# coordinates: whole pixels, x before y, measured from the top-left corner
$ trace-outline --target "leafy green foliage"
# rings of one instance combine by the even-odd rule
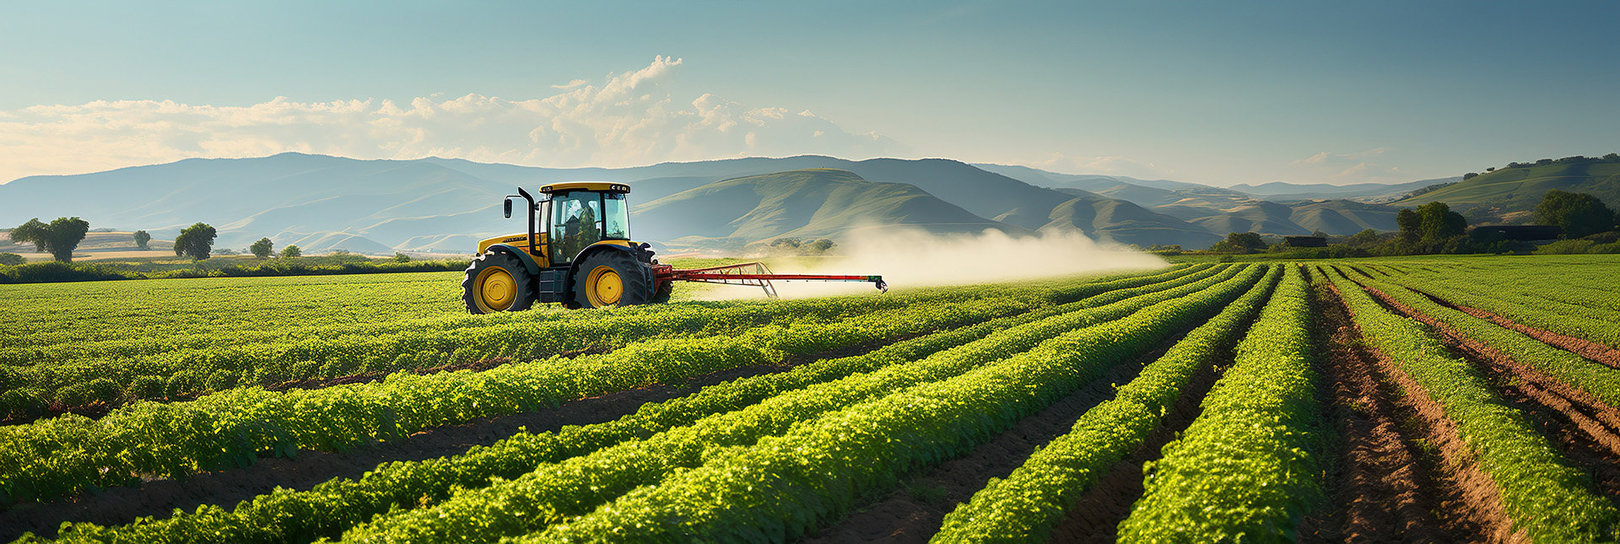
[[[38,251],[49,252],[57,262],[71,262],[73,252],[88,233],[89,223],[77,217],[60,217],[47,224],[35,218],[11,230],[10,237],[16,243],[33,243]]]
[[[1048,443],[1005,479],[992,481],[966,504],[947,515],[934,542],[1046,542],[1051,529],[1067,516],[1078,496],[1142,444],[1197,373],[1207,371],[1264,304],[1283,269],[1278,265],[1247,293],[1215,317],[1186,336],[1160,358],[1147,366],[1133,381],[1119,388],[1114,398],[1084,413],[1068,433]]]
[[[138,248],[143,250],[148,248],[148,244],[151,239],[151,235],[145,230],[137,230],[132,235],[135,242]]]
[[[200,222],[182,229],[174,242],[174,251],[177,256],[186,256],[196,260],[208,259],[211,255],[212,245],[217,235],[216,230],[211,226]]]
[[[1549,190],[1535,209],[1536,218],[1540,223],[1558,226],[1562,228],[1566,237],[1577,238],[1614,229],[1616,225],[1615,213],[1601,201],[1590,194],[1566,192],[1554,189]]]
[[[1620,510],[1589,490],[1586,475],[1567,464],[1521,413],[1504,404],[1467,362],[1448,355],[1445,347],[1414,321],[1390,313],[1339,270],[1329,270],[1327,274],[1351,310],[1356,324],[1369,345],[1386,355],[1430,397],[1442,407],[1446,417],[1456,423],[1457,433],[1477,458],[1478,467],[1492,478],[1515,529],[1525,532],[1532,541],[1561,542],[1589,542],[1613,540],[1620,536]]]
[[[1121,540],[1143,541],[1170,534],[1185,542],[1277,542],[1297,540],[1299,519],[1325,499],[1322,487],[1326,466],[1317,393],[1316,356],[1311,333],[1313,317],[1306,284],[1297,267],[1291,267],[1251,330],[1237,348],[1235,361],[1203,401],[1201,414],[1178,439],[1165,447],[1163,458],[1145,466],[1145,491],[1119,529]]]
[[[1059,399],[1112,366],[1137,355],[1179,329],[1213,314],[1257,282],[1262,272],[1258,267],[1220,284],[1150,305],[1126,316],[1070,330],[1030,348],[960,374],[903,388],[880,398],[863,401],[788,429],[784,434],[705,453],[702,466],[669,475],[656,486],[636,487],[607,505],[521,540],[538,542],[601,540],[632,541],[699,541],[790,540],[802,537],[812,528],[853,508],[858,498],[897,488],[903,474],[963,453],[1023,417]]]
[[[262,238],[250,245],[249,250],[256,258],[263,259],[267,259],[273,255],[273,242],[267,238]]]

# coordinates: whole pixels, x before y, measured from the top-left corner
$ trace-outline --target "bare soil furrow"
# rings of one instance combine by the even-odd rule
[[[1019,422],[965,456],[946,461],[907,480],[902,487],[856,511],[804,541],[810,543],[856,542],[909,543],[926,543],[938,530],[945,516],[960,503],[965,503],[993,477],[1005,477],[1022,464],[1035,449],[1068,432],[1082,413],[1112,397],[1115,384],[1125,383],[1134,378],[1146,364],[1160,357],[1175,341],[1167,341],[1150,353],[1116,367],[1077,391]]]
[[[1327,285],[1318,287],[1318,307],[1324,314],[1322,336],[1328,355],[1322,365],[1330,416],[1338,423],[1339,437],[1336,465],[1327,485],[1334,506],[1307,519],[1307,526],[1315,531],[1301,536],[1302,540],[1321,542],[1418,542],[1463,541],[1480,536],[1478,527],[1458,517],[1442,521],[1435,512],[1445,512],[1444,504],[1459,502],[1457,490],[1439,470],[1439,462],[1417,445],[1420,437],[1403,426],[1402,408],[1379,374],[1337,293]]]
[[[1470,536],[1458,541],[1491,542],[1524,542],[1528,537],[1522,532],[1514,532],[1499,492],[1493,480],[1476,463],[1474,454],[1458,433],[1456,424],[1446,417],[1442,406],[1389,356],[1368,346],[1364,353],[1370,357],[1378,373],[1400,393],[1392,400],[1399,413],[1410,414],[1410,418],[1404,421],[1403,436],[1413,437],[1409,443],[1425,444],[1440,460],[1433,473],[1436,480],[1449,489],[1434,512],[1442,525],[1457,533]],[[1399,310],[1387,296],[1378,297],[1382,293],[1374,293],[1384,304]],[[1358,325],[1354,325],[1356,337],[1364,334]]]
[[[1448,344],[1458,349],[1462,355],[1474,361],[1479,366],[1488,366],[1497,371],[1511,374],[1531,398],[1538,399],[1552,409],[1557,409],[1584,431],[1592,435],[1593,439],[1620,454],[1620,408],[1609,406],[1589,393],[1571,386],[1538,370],[1515,361],[1512,357],[1482,341],[1469,337],[1461,331],[1413,308],[1399,303],[1387,294],[1374,288],[1366,287],[1367,291],[1382,302],[1403,314],[1427,325],[1441,334]]]
[[[1499,326],[1525,335],[1557,348],[1565,350],[1595,362],[1620,369],[1620,350],[1606,345],[1522,324],[1500,315],[1486,310],[1459,305],[1435,295],[1415,288],[1407,288],[1422,295],[1438,304],[1466,313],[1472,316],[1490,321]]]

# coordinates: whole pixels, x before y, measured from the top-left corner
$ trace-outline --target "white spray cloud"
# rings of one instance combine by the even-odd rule
[[[871,133],[854,133],[809,112],[792,113],[783,107],[748,107],[710,93],[678,98],[664,85],[678,73],[683,59],[657,56],[647,67],[593,81],[577,79],[556,87],[558,95],[519,100],[472,94],[455,98],[419,97],[406,104],[370,99],[302,103],[282,97],[247,106],[197,105],[155,100],[98,101],[77,105],[45,105],[0,112],[0,183],[27,175],[81,173],[195,157],[251,157],[293,151],[372,159],[410,159],[431,156],[543,166],[630,166],[663,162],[750,156],[822,154],[859,158],[896,154],[901,148],[893,140]]]
[[[1098,243],[1076,231],[1044,231],[1036,236],[1015,236],[991,229],[975,235],[937,235],[914,229],[876,228],[852,231],[839,248],[840,257],[830,258],[820,265],[801,267],[782,265],[773,267],[773,273],[794,273],[881,275],[891,288],[976,284],[1163,268],[1170,264],[1157,256],[1120,246]],[[866,292],[873,289],[870,284],[786,281],[773,283],[781,296],[790,298]],[[723,286],[704,290],[702,297],[712,299],[749,298],[764,296],[758,288]]]

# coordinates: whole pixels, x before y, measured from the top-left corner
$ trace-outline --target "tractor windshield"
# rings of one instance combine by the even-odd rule
[[[551,239],[557,242],[551,245],[550,258],[554,264],[568,263],[581,251],[592,244],[605,239],[628,239],[628,208],[623,194],[588,191],[572,191],[552,196],[551,203]]]
[[[604,239],[623,239],[627,240],[630,238],[628,228],[628,206],[623,193],[604,193],[603,197]]]

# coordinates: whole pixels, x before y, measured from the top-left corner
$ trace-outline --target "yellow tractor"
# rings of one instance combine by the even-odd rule
[[[629,233],[628,185],[606,182],[571,182],[542,185],[539,200],[520,187],[516,195],[507,195],[504,201],[504,217],[511,218],[514,197],[525,200],[528,212],[528,232],[486,239],[478,243],[477,255],[464,274],[462,299],[470,312],[478,314],[526,310],[536,303],[560,303],[569,308],[595,308],[668,301],[674,280],[757,286],[774,298],[773,280],[860,281],[874,282],[881,291],[888,288],[880,276],[773,274],[761,263],[745,263],[690,270],[678,270],[658,262],[648,244],[631,241]]]

